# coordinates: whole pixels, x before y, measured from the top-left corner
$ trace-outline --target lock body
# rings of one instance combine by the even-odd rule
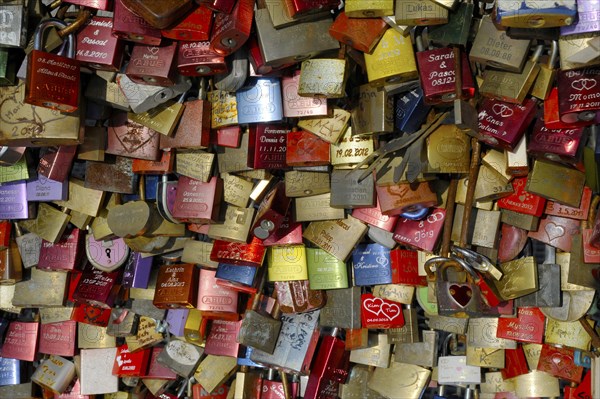
[[[28,56],[28,70],[25,91],[25,103],[70,113],[75,112],[79,106],[79,95],[80,87],[79,64],[74,58],[75,48],[75,39],[73,35],[68,36],[69,57],[41,51],[43,31],[51,26],[66,27],[64,23],[59,20],[51,19],[41,23],[36,30],[35,36],[37,40],[32,51]]]
[[[600,95],[597,88],[600,84],[600,67],[590,67],[586,68],[566,71],[562,70],[558,72],[558,90],[559,112],[561,121],[567,123],[574,123],[580,121],[588,122],[596,119],[600,110]]]
[[[205,41],[209,40],[213,21],[213,14],[211,10],[206,7],[198,7],[173,26],[167,29],[162,29],[161,32],[162,36],[173,40],[186,41]]]
[[[218,53],[210,49],[210,41],[191,41],[189,42],[181,42],[179,45],[177,60],[177,69],[180,74],[187,76],[202,76],[220,74],[228,71],[226,62],[224,57]]]
[[[162,39],[160,29],[154,28],[146,21],[141,17],[133,12],[123,4],[123,0],[115,0],[114,9],[114,16],[112,34],[127,41],[131,41],[152,46],[156,46],[160,44]]]
[[[154,46],[149,46],[137,45],[133,47],[130,60],[126,70],[126,74],[133,82],[158,86],[171,86],[175,85],[175,54],[177,50],[177,42],[171,42],[158,47]]]
[[[431,104],[453,101],[456,97],[456,84],[454,52],[451,48],[442,48],[440,49],[417,52],[416,56],[426,103]],[[461,60],[461,75],[462,86],[461,97],[464,99],[472,98],[475,93],[475,88],[466,53],[460,52]]]
[[[124,41],[117,37],[112,35],[113,23],[113,19],[106,17],[94,17],[77,33],[77,46],[76,59],[82,64],[94,69],[113,71],[119,71],[123,59]]]

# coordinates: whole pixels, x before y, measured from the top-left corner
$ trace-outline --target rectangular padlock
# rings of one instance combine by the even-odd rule
[[[595,120],[600,109],[600,96],[593,88],[600,83],[600,67],[589,67],[566,71],[564,70],[559,71],[557,79],[559,107],[559,112],[561,121],[567,123],[572,123],[580,121],[590,121]]]
[[[281,84],[279,78],[273,78],[266,77],[262,78],[255,78],[251,79],[248,85],[236,92],[238,120],[239,124],[250,123],[257,123],[278,122],[283,119],[283,109],[281,93]]]
[[[365,54],[365,61],[369,83],[380,86],[385,84],[403,82],[416,79],[418,75],[414,52],[411,41],[398,32],[392,29],[388,29],[383,36],[371,54]],[[345,12],[348,13],[348,8]]]
[[[340,98],[345,96],[345,89],[348,72],[348,66],[345,59],[318,58],[302,61],[298,90],[298,95],[304,97],[335,98]]]
[[[551,27],[571,25],[574,22],[577,15],[577,6],[574,1],[568,0],[562,2],[558,8],[552,1],[542,1],[524,4],[520,1],[510,0],[502,0],[497,4],[496,13],[496,22],[505,27]]]
[[[205,41],[209,40],[213,22],[213,14],[211,10],[203,6],[201,6],[196,8],[186,16],[170,27],[162,30],[161,31],[162,36],[173,40],[188,41]]]
[[[333,38],[364,53],[370,53],[381,38],[386,30],[387,24],[382,19],[376,18],[349,18],[345,12],[341,12],[337,17],[329,29],[329,33]]]
[[[331,20],[325,19],[315,21],[305,22],[279,29],[275,29],[271,21],[268,9],[258,9],[256,12],[256,24],[258,41],[263,57],[265,65],[276,67],[286,64],[297,62],[314,57],[324,52],[332,50],[337,50],[339,47],[339,43],[328,34],[328,30],[331,24]],[[295,42],[295,46],[285,45],[291,41]],[[300,42],[298,38],[303,38]]]
[[[112,35],[113,23],[113,19],[108,17],[93,16],[77,34],[78,45],[77,46],[76,59],[83,64],[93,69],[112,71],[119,71],[123,59],[125,42],[118,37]]]
[[[218,319],[211,322],[210,331],[206,340],[205,349],[205,353],[209,355],[238,357],[239,345],[237,342],[237,337],[239,330],[240,322],[236,321],[222,320]]]
[[[514,150],[530,124],[535,117],[536,113],[536,101],[529,99],[525,100],[524,104],[513,104],[494,99],[487,99],[483,101],[478,115],[479,123],[478,138],[482,141],[496,148],[500,148],[510,150]]]
[[[193,41],[191,42],[181,42],[179,45],[177,60],[177,68],[180,74],[187,76],[196,76],[213,75],[227,72],[228,68],[224,57],[210,49],[210,41]]]
[[[247,166],[256,169],[264,168],[269,169],[282,169],[286,167],[285,161],[286,155],[286,139],[287,135],[291,130],[284,125],[262,124],[250,126],[248,151],[247,160]]]
[[[373,18],[394,15],[394,5],[393,1],[387,0],[371,0],[367,1],[361,0],[351,0],[345,4],[345,11],[349,18]]]
[[[358,105],[352,111],[352,135],[379,134],[388,133],[394,131],[394,97],[387,94],[385,90],[381,87],[374,87],[369,84],[359,86],[358,99]]]
[[[238,0],[230,13],[218,13],[215,18],[213,25],[210,42],[211,40],[210,48],[214,51],[224,56],[230,55],[238,50],[249,39],[254,13],[254,0]]]

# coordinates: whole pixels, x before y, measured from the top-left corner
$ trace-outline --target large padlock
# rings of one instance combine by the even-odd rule
[[[436,286],[438,310],[439,315],[445,316],[462,317],[469,317],[479,315],[484,311],[487,306],[484,301],[479,288],[473,281],[478,278],[475,272],[464,264],[449,258],[437,257],[429,260],[425,265],[426,270],[428,274],[436,276]],[[463,283],[448,281],[448,277],[447,272],[450,267],[460,271],[466,271],[470,279]]]
[[[58,19],[50,18],[40,23],[35,31],[34,50],[29,54],[25,98],[26,103],[71,113],[77,110],[79,105],[80,75],[78,61],[74,60],[76,48],[75,37],[72,33],[67,36],[67,57],[42,51],[42,38],[45,30],[53,26],[63,29],[67,27],[66,23]]]

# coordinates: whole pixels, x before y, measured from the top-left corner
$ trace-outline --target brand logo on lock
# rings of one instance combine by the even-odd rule
[[[497,115],[502,117],[505,118],[511,117],[514,113],[514,111],[508,106],[504,104],[495,104],[492,108],[493,112]]]
[[[587,78],[583,78],[581,79],[575,80],[571,83],[571,87],[576,90],[579,91],[586,90],[590,90],[596,86],[597,85],[597,81],[593,79]]]

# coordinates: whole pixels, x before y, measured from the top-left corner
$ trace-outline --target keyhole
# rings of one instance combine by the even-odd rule
[[[111,255],[111,250],[110,248],[106,248],[105,251],[109,263],[111,262],[111,258],[110,253]]]

